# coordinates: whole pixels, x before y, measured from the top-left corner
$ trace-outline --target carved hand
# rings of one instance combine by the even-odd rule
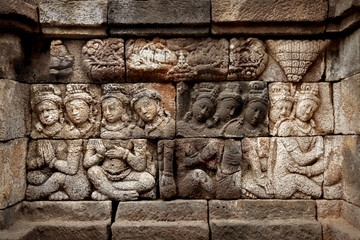
[[[114,149],[109,150],[104,154],[108,157],[113,158],[121,158],[121,159],[125,158],[127,150],[121,147],[115,146]]]
[[[45,161],[49,166],[55,157],[55,152],[52,146],[50,141],[44,141],[41,145],[42,150]]]
[[[102,141],[96,141],[95,140],[94,145],[96,152],[97,153],[103,156],[105,156],[106,152],[106,149]]]

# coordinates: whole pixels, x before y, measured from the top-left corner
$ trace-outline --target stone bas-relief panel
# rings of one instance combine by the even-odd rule
[[[94,200],[108,200],[108,199],[121,201],[130,200],[135,200],[139,198],[145,198],[156,199],[156,190],[155,183],[157,167],[156,147],[146,140],[105,140],[97,139],[83,140],[79,139],[77,140],[38,140],[30,142],[29,151],[27,161],[27,180],[28,184],[26,192],[26,199],[31,200],[39,200],[43,199],[56,200],[81,200],[90,198]]]
[[[267,120],[268,102],[268,90],[265,82],[257,81],[251,82],[231,82],[217,83],[205,82],[193,84],[181,83],[177,84],[177,135],[187,137],[233,137],[256,136],[268,136]]]
[[[138,81],[139,79],[151,81],[183,81],[199,81],[203,80],[208,81],[220,81],[226,79],[228,64],[228,54],[229,42],[225,39],[199,39],[181,38],[165,39],[156,38],[151,41],[143,39],[131,39],[126,42],[127,78],[130,82]]]
[[[67,138],[65,139],[94,137],[99,135],[99,131],[101,115],[100,99],[101,93],[100,87],[93,85],[83,84],[54,85],[50,84],[31,85],[31,106],[33,111],[32,116],[32,128],[31,137],[35,139],[44,138],[52,138],[56,139]]]
[[[110,38],[108,39],[95,39],[88,41],[82,49],[82,62],[84,71],[92,81],[99,82],[108,81],[125,82],[125,74],[124,51],[124,43],[123,39],[115,38]]]
[[[207,199],[216,198],[223,198],[227,199],[238,198],[241,194],[241,172],[240,165],[242,153],[240,141],[216,139],[178,139],[174,141],[166,140],[158,144],[160,169],[160,195],[165,198],[177,197],[184,198],[203,198]],[[175,148],[176,156],[171,153]],[[172,169],[177,169],[173,173]]]
[[[334,121],[332,100],[330,83],[304,83],[300,84],[284,83],[271,83],[269,86],[270,108],[270,134],[276,136],[299,136],[322,135],[332,133],[334,128]]]
[[[175,88],[170,84],[164,84],[150,83],[148,84],[108,84],[102,85],[102,104],[103,118],[101,124],[101,137],[114,139],[119,138],[172,138],[175,134],[175,122],[174,118],[175,112]]]
[[[285,73],[288,82],[297,82],[301,81],[308,70],[316,61],[323,53],[330,42],[330,40],[267,40],[266,42],[269,51],[272,56],[277,62]]]
[[[338,184],[341,178],[338,160],[328,154],[324,154],[324,142],[321,136],[314,137],[272,138],[246,138],[241,141],[218,139],[206,139],[194,138],[170,140],[165,140],[158,143],[159,171],[159,181],[160,197],[165,199],[177,197],[181,198],[232,199],[245,198],[254,199],[259,198],[266,199],[270,198],[285,199],[317,199],[332,189],[339,189]]]
[[[130,200],[135,200],[139,198],[156,199],[156,187],[155,183],[157,168],[156,146],[145,140],[112,140],[90,139],[87,145],[84,160],[84,166],[87,170],[87,175],[93,186],[93,190],[90,197],[94,200],[106,200],[108,199],[121,201]]]

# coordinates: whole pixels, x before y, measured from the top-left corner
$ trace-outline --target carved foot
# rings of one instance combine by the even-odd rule
[[[139,196],[139,195],[136,190],[133,190],[129,191],[115,191],[114,194],[114,200],[122,201],[133,200],[137,200]]]
[[[64,192],[62,191],[58,191],[54,193],[49,196],[49,200],[57,201],[58,200],[69,200],[69,196]]]
[[[39,200],[41,197],[41,190],[40,192],[37,186],[28,185],[28,186],[26,190],[26,199],[29,200]]]
[[[242,191],[242,195],[244,198],[251,199],[257,199],[258,197],[247,190],[245,189],[240,190]]]
[[[93,193],[92,191],[91,198],[94,200],[101,201],[108,200],[109,198],[109,197],[103,194],[98,192],[99,191],[94,191]]]

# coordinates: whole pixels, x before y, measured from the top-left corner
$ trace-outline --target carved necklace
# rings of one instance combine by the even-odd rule
[[[53,125],[53,126],[42,128],[42,132],[47,136],[52,137],[59,133],[63,128],[64,126],[58,122]],[[49,129],[46,128],[51,128]]]

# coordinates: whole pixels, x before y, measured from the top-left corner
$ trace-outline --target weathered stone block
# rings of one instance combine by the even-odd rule
[[[345,78],[350,77],[360,72],[360,29],[358,29],[350,35],[336,42],[334,40],[333,44],[328,47],[326,54],[326,69],[325,73],[326,77],[326,81],[336,81]]]
[[[303,1],[299,0],[285,1],[265,0],[267,1],[252,1],[246,0],[241,2],[234,0],[216,0],[211,2],[212,10],[212,33],[217,34],[251,33],[264,34],[297,34],[314,32],[319,33],[324,31],[326,25],[320,23],[325,21],[327,15],[328,3],[326,0],[310,1],[312,0]],[[298,23],[306,22],[306,27]]]
[[[328,17],[330,18],[334,18],[342,16],[348,14],[352,12],[356,12],[359,8],[360,6],[360,2],[357,0],[329,0],[329,10]]]
[[[108,4],[108,0],[82,0],[78,1],[70,0],[64,0],[60,1],[54,0],[46,0],[39,3],[39,11],[41,27],[44,34],[48,34],[54,36],[67,36],[72,37],[87,36],[85,37],[94,36],[106,36],[107,10]]]
[[[21,212],[22,202],[1,210],[0,211],[0,233],[1,235],[1,230],[7,229],[20,219],[22,215]]]
[[[213,198],[226,199],[236,199],[240,197],[241,193],[241,165],[242,154],[240,141],[216,139],[176,139],[176,173],[174,176],[177,187],[177,196],[181,198],[198,198],[209,199]],[[166,185],[159,185],[163,187],[160,191],[167,190]],[[162,178],[166,179],[163,172]]]
[[[270,105],[270,132],[272,135],[285,136],[299,136],[320,135],[332,133],[334,128],[334,121],[332,100],[330,83],[304,83],[300,84],[282,83],[272,83],[269,85]]]
[[[268,102],[268,91],[265,82],[257,81],[251,82],[236,82],[216,83],[204,82],[195,84],[179,83],[177,86],[177,135],[187,137],[218,137],[222,136],[229,137],[260,136],[268,136],[267,120]]]
[[[119,138],[173,138],[175,134],[175,89],[173,85],[169,84],[149,83],[143,84],[106,84],[102,86],[103,93],[102,98],[103,119],[101,123],[101,137],[114,139]]]
[[[17,80],[18,73],[20,69],[23,65],[22,60],[23,62],[23,52],[22,43],[20,37],[14,34],[5,33],[1,33],[0,36],[0,79],[8,79]]]
[[[322,76],[324,66],[321,67],[321,62],[316,67],[320,69],[314,67],[307,78],[303,80],[303,78],[311,67],[312,67],[319,57],[319,56],[323,56],[323,53],[330,42],[329,40],[268,40],[266,41],[270,53],[280,66],[284,72],[287,78],[287,81],[293,82],[306,81],[319,81]]]
[[[43,140],[31,141],[29,144],[29,151],[26,163],[27,169],[27,178],[28,184],[26,192],[26,198],[29,200],[39,200],[43,199],[56,200],[82,200],[90,196],[90,183],[87,177],[83,164],[84,142],[78,139],[79,140]]]
[[[88,141],[84,158],[84,166],[87,170],[87,176],[94,187],[91,196],[93,200],[106,200],[108,199],[121,201],[130,200],[136,200],[139,198],[156,199],[156,181],[157,165],[156,146],[145,139],[139,140],[110,140],[92,139]]]
[[[315,201],[288,201],[270,200],[262,201],[240,200],[229,201],[211,200],[209,203],[209,218],[211,233],[213,239],[272,239],[276,238],[283,239],[322,239],[321,225],[315,219],[316,214]]]
[[[210,81],[218,81],[225,80],[228,69],[228,52],[229,44],[226,39],[196,39],[186,38],[162,39],[156,38],[151,41],[143,39],[131,39],[126,42],[126,54],[127,80],[136,83],[139,79],[149,81],[199,81],[203,80]]]
[[[120,203],[116,214],[115,223],[111,226],[113,239],[153,238],[170,239],[209,239],[209,228],[207,222],[207,203],[203,200],[175,200],[167,202],[163,201],[143,202],[138,202]]]
[[[360,121],[359,123],[360,115],[360,74],[345,79],[340,82],[333,85],[334,103],[335,127],[334,133],[338,134],[360,134]]]
[[[83,84],[53,85],[48,84],[32,85],[31,90],[32,94],[31,105],[33,111],[32,116],[32,129],[31,138],[65,138],[69,139],[74,138],[86,138],[98,136],[100,131],[101,109],[100,105],[101,93],[100,87],[95,85]]]
[[[23,200],[25,196],[26,184],[26,166],[25,168],[26,161],[27,143],[27,139],[23,138],[0,143],[0,158],[1,162],[0,177],[0,209],[3,209],[16,203]]]
[[[193,1],[189,0],[182,1],[176,0],[168,0],[160,2],[153,0],[140,1],[136,0],[109,0],[109,13],[108,20],[110,27],[110,34],[115,35],[138,35],[142,36],[151,35],[188,35],[192,36],[197,35],[205,35],[209,33],[210,17],[210,0]],[[152,27],[156,24],[156,28]]]
[[[4,80],[0,80],[0,140],[6,140],[24,137],[29,134],[31,121],[30,108],[29,102],[30,98],[30,92],[29,85],[19,83],[11,80]]]
[[[358,136],[325,136],[325,160],[324,185],[324,198],[329,199],[343,199],[356,205],[360,206],[360,190],[359,192],[360,182],[357,174],[360,169],[360,163],[359,159],[360,153],[360,140]]]

